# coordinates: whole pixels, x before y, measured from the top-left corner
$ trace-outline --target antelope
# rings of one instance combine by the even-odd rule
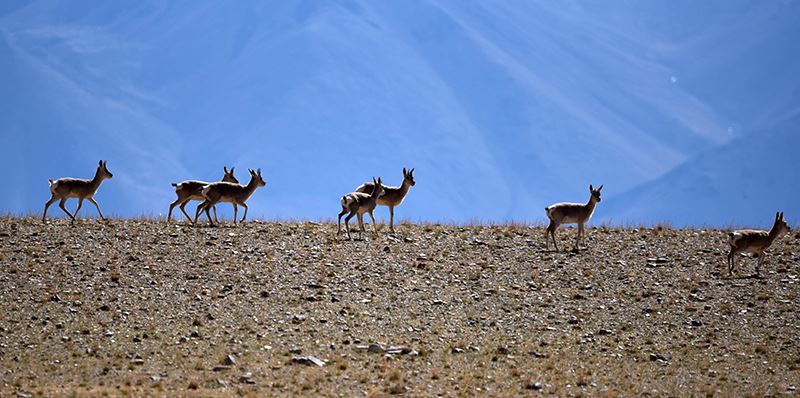
[[[591,184],[589,187],[590,195],[589,201],[585,204],[573,203],[557,203],[544,208],[550,221],[545,234],[546,243],[546,247],[549,248],[548,234],[552,238],[556,251],[559,251],[555,236],[555,232],[559,225],[564,224],[578,224],[578,233],[576,238],[575,251],[579,250],[580,239],[584,233],[584,225],[590,218],[595,208],[597,203],[601,201],[601,196],[602,184],[596,191]]]
[[[175,206],[180,205],[180,209],[188,220],[193,223],[194,222],[185,210],[185,206],[192,200],[203,201],[202,190],[204,186],[209,185],[208,182],[193,180],[186,180],[186,181],[170,184],[173,186],[178,197],[174,202],[170,204],[167,221],[171,221],[171,214]],[[234,166],[230,170],[224,165],[224,174],[221,181],[239,184],[239,180],[234,177]],[[216,208],[214,205],[214,220],[218,223]],[[236,203],[232,204],[236,208]]]
[[[261,175],[261,168],[256,171],[248,168],[251,178],[247,185],[241,185],[236,183],[226,182],[217,182],[208,184],[202,188],[201,193],[205,200],[199,205],[198,205],[194,221],[196,223],[200,213],[204,210],[208,218],[210,225],[214,225],[209,213],[209,208],[214,206],[220,202],[228,202],[234,204],[234,226],[237,222],[237,215],[238,209],[236,205],[241,206],[245,208],[245,212],[241,222],[243,222],[246,218],[248,207],[245,203],[258,187],[264,187],[266,184]]]
[[[783,212],[777,212],[774,223],[770,231],[758,230],[737,230],[729,233],[729,244],[731,248],[728,257],[728,270],[730,276],[735,265],[735,254],[743,252],[748,252],[756,254],[758,258],[756,265],[756,276],[759,276],[759,269],[764,259],[764,251],[771,246],[774,241],[791,230],[788,225],[784,220]]]
[[[105,178],[110,180],[113,176],[111,172],[107,169],[106,162],[101,160],[98,165],[95,176],[91,180],[72,178],[49,179],[51,199],[46,202],[42,219],[43,223],[45,221],[48,208],[51,204],[60,199],[59,207],[71,218],[73,223],[85,199],[95,205],[101,218],[105,220],[98,203],[92,198]],[[71,214],[65,207],[65,203],[68,198],[78,198],[79,202],[74,214]]]
[[[393,222],[394,208],[402,203],[406,195],[408,194],[410,187],[415,185],[415,182],[413,174],[414,170],[413,168],[407,172],[405,167],[403,169],[403,179],[402,183],[399,187],[383,186],[384,193],[378,198],[377,203],[379,205],[388,206],[390,213],[390,231],[394,234]],[[369,182],[367,182],[357,187],[355,192],[367,193],[368,194],[372,192],[374,184]]]
[[[346,231],[349,239],[352,239],[349,228],[349,220],[356,214],[358,218],[359,228],[359,239],[365,231],[363,223],[363,214],[368,213],[372,221],[375,235],[377,237],[378,233],[373,212],[376,206],[380,196],[384,190],[380,177],[376,181],[373,176],[372,188],[369,194],[361,192],[353,192],[343,196],[341,200],[342,211],[338,215],[338,225],[337,235],[341,233],[341,219],[343,215],[349,212],[349,214],[345,219]]]

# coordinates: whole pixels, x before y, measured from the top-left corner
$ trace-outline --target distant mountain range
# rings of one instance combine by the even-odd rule
[[[416,167],[417,183],[396,215],[416,221],[544,221],[543,207],[555,201],[586,201],[589,183],[607,186],[594,220],[634,224],[666,221],[676,225],[768,224],[775,211],[784,210],[789,221],[800,218],[799,190],[791,181],[797,166],[797,115],[800,108],[800,50],[800,2],[693,2],[407,1],[328,0],[255,2],[65,2],[49,1],[7,2],[0,5],[0,81],[6,95],[0,97],[0,162],[14,188],[0,197],[0,211],[38,213],[48,197],[47,177],[91,177],[98,159],[106,159],[114,176],[96,196],[106,212],[124,216],[165,214],[174,194],[170,183],[186,179],[219,180],[223,165],[237,166],[239,178],[246,180],[246,167],[262,168],[268,186],[253,195],[250,213],[257,218],[334,218],[340,197],[374,175],[399,185],[402,167]]]

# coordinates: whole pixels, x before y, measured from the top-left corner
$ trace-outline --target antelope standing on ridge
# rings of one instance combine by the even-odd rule
[[[46,202],[42,219],[43,223],[45,221],[48,208],[51,204],[60,199],[59,207],[70,217],[73,223],[85,199],[95,205],[101,218],[105,220],[98,204],[93,198],[94,195],[104,179],[111,179],[114,175],[107,169],[106,162],[101,160],[98,165],[95,176],[91,180],[72,178],[49,179],[51,199]],[[79,202],[74,214],[71,214],[65,207],[65,203],[68,198],[78,198]]]
[[[390,211],[390,231],[394,233],[393,223],[394,207],[399,206],[403,201],[410,189],[410,187],[415,185],[415,182],[413,174],[414,170],[412,167],[407,173],[406,168],[403,168],[403,181],[399,187],[385,186],[382,187],[384,192],[377,200],[377,204],[380,205],[388,206]],[[374,187],[374,183],[367,182],[358,187],[355,192],[370,194]]]
[[[185,206],[192,200],[202,201],[205,199],[202,194],[202,190],[209,182],[193,180],[188,180],[170,184],[175,187],[175,191],[178,197],[177,200],[170,204],[167,221],[171,221],[171,214],[175,206],[180,205],[180,209],[188,220],[193,223],[195,223],[185,210]],[[230,170],[224,165],[224,174],[221,181],[239,184],[239,180],[234,177],[234,166]],[[214,220],[218,223],[216,208],[214,205]],[[238,206],[233,202],[234,209]]]
[[[735,265],[735,254],[743,252],[748,252],[756,254],[758,258],[756,265],[756,276],[759,276],[759,270],[764,258],[764,251],[771,246],[773,242],[784,234],[788,233],[790,229],[788,225],[784,220],[783,212],[777,212],[774,223],[770,231],[758,230],[737,230],[729,233],[729,244],[731,247],[728,257],[728,267],[729,275],[732,275],[732,271]]]
[[[372,188],[369,194],[361,192],[353,192],[343,196],[341,200],[342,211],[338,214],[337,231],[337,235],[341,233],[341,219],[344,214],[349,213],[345,219],[346,231],[349,239],[352,239],[349,228],[349,220],[356,214],[359,225],[359,239],[365,231],[363,223],[363,214],[368,213],[372,221],[375,235],[377,238],[378,232],[373,212],[377,204],[378,199],[384,189],[380,177],[376,181],[373,176]]]
[[[578,225],[578,231],[576,239],[575,250],[579,250],[580,239],[584,233],[584,225],[590,218],[595,208],[597,203],[601,201],[601,196],[602,184],[596,191],[592,185],[589,185],[590,197],[588,203],[584,204],[574,203],[557,203],[544,208],[550,221],[545,234],[546,242],[546,247],[549,248],[549,238],[551,236],[557,252],[559,250],[557,244],[555,236],[555,232],[559,225],[564,224],[572,224],[574,223]]]
[[[251,178],[247,185],[241,185],[236,183],[226,182],[217,182],[208,184],[202,188],[201,193],[205,200],[197,207],[196,213],[194,221],[196,223],[200,213],[204,210],[211,225],[214,225],[209,213],[209,208],[214,206],[220,202],[228,202],[234,204],[234,226],[237,222],[237,214],[238,210],[236,205],[244,207],[245,211],[243,218],[241,219],[242,223],[246,218],[248,207],[245,203],[257,188],[265,186],[266,184],[261,175],[261,168],[256,171],[248,168]]]

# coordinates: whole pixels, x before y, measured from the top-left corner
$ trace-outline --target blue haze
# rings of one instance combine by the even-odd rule
[[[14,188],[0,196],[0,210],[12,213],[40,212],[49,195],[46,179],[66,176],[91,178],[98,159],[106,159],[115,179],[105,182],[96,197],[106,213],[128,216],[165,214],[175,194],[169,183],[187,179],[219,180],[223,165],[236,165],[240,180],[247,180],[246,168],[262,168],[267,183],[249,202],[252,217],[315,219],[336,217],[339,197],[375,175],[399,185],[402,167],[416,167],[417,183],[396,215],[416,221],[545,221],[543,207],[555,201],[586,201],[588,184],[606,184],[594,221],[633,224],[667,221],[676,225],[768,225],[776,210],[785,210],[788,221],[800,220],[797,182],[800,105],[800,3],[791,1],[484,1],[388,0],[228,2],[192,1],[33,1],[0,3],[0,155],[0,165]]]

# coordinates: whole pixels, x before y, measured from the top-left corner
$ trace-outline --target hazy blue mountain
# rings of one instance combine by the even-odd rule
[[[721,147],[713,149],[694,158],[658,179],[615,197],[605,203],[608,216],[604,219],[615,223],[627,224],[668,222],[677,226],[730,225],[770,228],[776,211],[785,211],[788,222],[795,226],[800,219],[800,203],[798,199],[798,175],[800,139],[797,128],[800,124],[800,107],[794,116],[766,129],[740,137]]]
[[[246,167],[260,167],[269,185],[253,195],[250,214],[257,217],[312,218],[335,217],[340,196],[376,175],[393,185],[400,182],[402,167],[415,167],[418,182],[397,214],[415,220],[543,220],[543,207],[554,201],[585,200],[587,184],[606,184],[605,197],[616,205],[598,208],[598,217],[617,219],[644,216],[629,209],[643,206],[632,192],[642,192],[683,168],[710,166],[694,160],[726,149],[745,136],[756,142],[771,124],[798,108],[800,57],[799,3],[738,1],[692,2],[409,1],[280,1],[262,2],[137,1],[133,2],[48,1],[6,2],[0,8],[0,81],[6,94],[0,100],[0,161],[15,189],[0,197],[0,210],[38,213],[48,197],[47,179],[60,176],[91,177],[98,159],[106,159],[115,178],[104,185],[97,197],[106,212],[127,216],[165,213],[175,194],[168,183],[190,178],[217,180],[223,165],[236,165],[240,179],[247,180]],[[656,218],[684,222],[685,203],[666,203]],[[734,195],[730,202],[715,208],[724,218],[749,203],[745,195]],[[705,180],[685,177],[686,189]],[[735,163],[735,152],[723,159]],[[793,138],[790,132],[774,140]]]

